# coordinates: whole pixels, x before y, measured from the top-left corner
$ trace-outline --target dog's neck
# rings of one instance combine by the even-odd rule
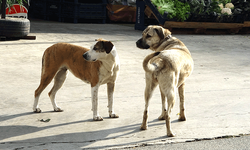
[[[165,39],[167,40],[171,38],[172,36],[170,33]]]
[[[115,46],[114,45],[111,51],[108,55],[106,59],[102,61],[104,68],[109,71],[113,70],[115,66],[116,67],[119,67],[120,63],[119,61],[119,57],[116,50]],[[116,68],[118,69],[120,68]]]
[[[160,43],[161,44],[166,41],[172,38],[172,34],[171,36],[170,34],[166,36]]]
[[[162,50],[163,49],[167,50],[170,49],[176,49],[176,48],[180,50],[184,51],[190,55],[191,55],[190,50],[189,52],[188,48],[184,45],[185,44],[176,38],[171,36],[167,39],[166,38],[160,42],[162,44],[158,44],[160,45],[155,49],[156,52],[157,50],[157,52]],[[165,43],[164,43],[165,41],[169,41]],[[178,46],[175,45],[177,44]]]
[[[168,34],[170,35],[168,35],[163,39],[156,45],[151,47],[152,50],[155,51],[159,51],[157,49],[161,46],[159,45],[163,45],[161,44],[168,40],[172,38],[172,35]]]

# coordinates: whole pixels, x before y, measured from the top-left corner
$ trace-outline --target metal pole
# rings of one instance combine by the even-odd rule
[[[6,0],[2,0],[2,5],[1,9],[2,11],[1,18],[4,19],[5,19],[6,15]]]

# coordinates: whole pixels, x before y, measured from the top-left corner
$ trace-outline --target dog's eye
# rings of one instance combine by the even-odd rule
[[[146,38],[150,38],[151,36],[152,35],[147,35]]]

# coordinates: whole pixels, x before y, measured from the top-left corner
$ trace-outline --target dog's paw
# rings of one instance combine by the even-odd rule
[[[119,118],[119,115],[115,114],[110,114],[109,117],[112,118]]]
[[[174,137],[175,135],[175,134],[171,132],[166,134],[168,135],[166,136],[170,137]]]
[[[158,117],[158,120],[165,120],[165,115],[162,115]]]
[[[36,113],[41,113],[41,109],[40,108],[36,108],[32,111]]]
[[[101,116],[97,116],[92,118],[94,119],[92,120],[97,121],[103,121],[103,118]]]
[[[149,128],[147,127],[149,126],[145,125],[142,124],[140,128],[140,130],[147,130]]]
[[[63,110],[59,107],[58,107],[53,110],[56,112],[63,112]]]
[[[184,116],[179,116],[179,119],[177,120],[182,121],[186,121],[186,117]]]

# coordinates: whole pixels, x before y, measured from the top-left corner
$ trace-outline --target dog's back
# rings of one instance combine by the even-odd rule
[[[43,56],[43,60],[42,60],[44,65],[53,65],[58,64],[56,65],[61,65],[65,63],[67,62],[65,61],[69,61],[74,63],[78,63],[83,64],[80,62],[86,63],[84,62],[88,62],[86,60],[82,58],[82,56],[85,52],[89,50],[89,49],[82,47],[66,43],[58,43],[51,46],[46,49]],[[75,55],[74,56],[74,57],[71,56]],[[72,59],[73,57],[74,59],[74,60]]]
[[[191,73],[193,69],[193,60],[189,51],[185,45],[179,40],[175,38],[176,39],[172,39],[162,45],[162,47],[165,47],[162,51],[156,52],[149,55],[144,59],[143,63],[143,67],[145,71],[150,72],[158,72],[163,70],[161,69],[164,69],[170,71],[186,72],[187,75],[191,74]],[[182,71],[179,70],[182,69]]]
[[[176,49],[184,51],[189,55],[191,55],[190,51],[188,49],[183,42],[179,40],[179,39],[175,37],[171,37],[171,38],[167,40],[168,41],[162,43],[158,49],[163,50],[167,50]]]
[[[44,53],[42,62],[43,62],[42,72],[57,72],[59,69],[64,67],[72,72],[76,77],[81,79],[82,80],[87,82],[91,80],[94,75],[92,72],[96,73],[98,70],[100,66],[100,61],[92,62],[87,61],[82,57],[84,53],[88,51],[89,49],[75,45],[74,45],[67,43],[57,43],[46,49]],[[91,70],[91,72],[87,72],[83,70]],[[78,69],[81,68],[81,70]]]

